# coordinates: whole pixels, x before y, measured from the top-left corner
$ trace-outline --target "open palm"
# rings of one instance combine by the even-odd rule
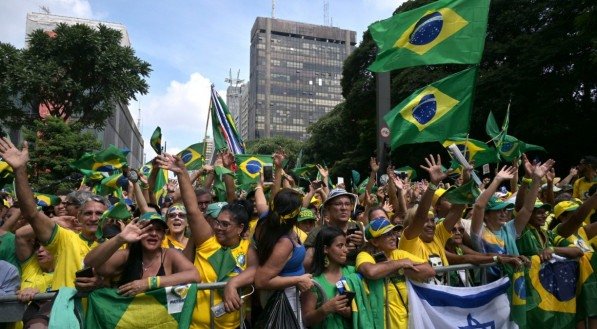
[[[26,141],[23,144],[22,151],[15,147],[9,139],[2,137],[0,140],[0,155],[13,169],[17,169],[25,166],[29,159],[28,145]]]

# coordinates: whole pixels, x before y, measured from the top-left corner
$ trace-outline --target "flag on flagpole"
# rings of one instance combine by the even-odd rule
[[[443,141],[451,136],[468,132],[471,114],[474,85],[477,74],[477,67],[472,67],[435,82],[416,91],[383,117],[391,131],[391,145],[392,149],[405,144],[438,141]]]
[[[473,139],[460,136],[454,136],[444,141],[442,145],[446,148],[453,144],[455,144],[469,163],[474,162],[475,167],[479,167],[489,163],[495,163],[499,162],[496,149],[480,141]],[[460,167],[460,165],[457,161],[453,161],[451,168],[456,169],[456,167]]]
[[[390,18],[371,24],[368,29],[378,48],[378,53],[375,61],[368,69],[374,72],[384,72],[411,66],[452,63],[463,64],[476,64],[480,62],[484,48],[490,0],[458,0],[454,1],[440,0],[409,11],[397,14]]]
[[[150,144],[153,150],[159,155],[162,153],[162,148],[161,144],[162,136],[161,129],[158,125],[154,131],[150,139]]]
[[[510,284],[509,278],[505,277],[501,279],[485,285],[474,287],[454,287],[433,285],[408,281],[409,328],[476,328],[480,329],[501,328],[520,328],[517,324],[510,320],[510,303],[508,297],[508,291]]]
[[[204,154],[203,156],[204,143],[197,143],[189,146],[177,154],[182,159],[185,164],[185,167],[189,170],[196,170],[201,169],[204,163]]]
[[[214,140],[215,151],[218,152],[227,149],[234,154],[243,154],[245,151],[243,142],[238,132],[233,119],[229,112],[225,103],[212,84],[211,89],[211,101],[210,108],[212,120],[212,125]]]
[[[493,113],[490,111],[486,124],[486,133],[491,137],[495,145],[500,158],[506,161],[511,161],[520,157],[524,153],[528,151],[538,151],[547,152],[544,148],[540,146],[526,143],[513,136],[506,134],[509,126],[509,107],[500,131],[498,127]]]

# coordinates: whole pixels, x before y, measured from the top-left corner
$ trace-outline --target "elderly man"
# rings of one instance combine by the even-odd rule
[[[328,197],[324,202],[322,206],[326,211],[328,215],[328,221],[326,225],[337,227],[347,234],[347,247],[349,251],[347,258],[347,265],[354,265],[356,260],[356,256],[364,242],[364,238],[363,229],[360,223],[352,220],[351,215],[354,209],[357,200],[357,196],[342,189],[334,189],[329,193]],[[315,239],[321,229],[321,225],[312,229],[304,243],[307,250],[304,262],[305,269],[309,269],[313,259]]]
[[[100,277],[84,277],[76,278],[75,273],[84,267],[83,260],[88,252],[97,245],[95,234],[101,216],[108,207],[108,202],[104,197],[93,196],[82,203],[77,214],[77,219],[81,226],[81,233],[75,232],[60,226],[37,208],[32,190],[28,182],[26,167],[29,157],[27,142],[24,142],[22,150],[17,149],[7,138],[0,138],[0,155],[13,169],[15,176],[16,193],[20,203],[23,217],[31,224],[36,237],[55,258],[55,270],[51,289],[56,290],[62,287],[75,287],[83,290],[95,287],[101,283]]]

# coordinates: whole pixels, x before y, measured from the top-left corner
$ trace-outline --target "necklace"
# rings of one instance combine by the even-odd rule
[[[146,267],[145,264],[142,260],[142,267],[144,272],[148,270],[148,269],[152,267],[152,266],[155,262],[156,258],[154,258]]]

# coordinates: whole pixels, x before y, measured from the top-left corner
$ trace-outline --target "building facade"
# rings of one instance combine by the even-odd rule
[[[246,131],[248,140],[281,135],[301,140],[308,138],[307,127],[329,112],[339,103],[343,101],[340,84],[343,62],[356,46],[356,32],[328,26],[322,26],[270,18],[258,17],[255,22],[251,31],[250,66]]]
[[[114,112],[111,117],[107,120],[103,130],[91,130],[102,143],[103,148],[107,148],[111,144],[119,148],[130,150],[127,160],[130,166],[134,168],[140,168],[144,163],[143,151],[144,143],[141,134],[129,111],[127,104],[118,103]],[[53,15],[42,13],[28,13],[26,23],[26,31],[27,35],[33,31],[39,29],[46,31],[51,31],[60,23],[65,23],[70,25],[79,24],[84,24],[89,26],[96,27],[100,24],[118,30],[122,33],[121,46],[131,46],[128,34],[125,26],[121,24],[69,17]],[[16,141],[21,139],[21,134],[18,132],[11,132],[11,137],[14,136]],[[40,108],[40,113],[44,110]]]

